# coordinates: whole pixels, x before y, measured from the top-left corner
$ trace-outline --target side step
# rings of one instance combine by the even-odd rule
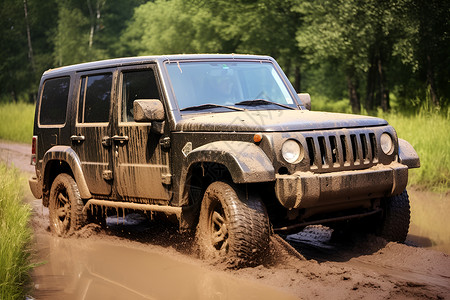
[[[145,204],[127,202],[113,201],[93,199],[90,199],[83,208],[82,212],[83,214],[88,210],[90,210],[93,205],[109,207],[114,208],[131,209],[136,210],[149,211],[162,212],[168,215],[176,215],[179,220],[181,215],[182,209],[181,207],[176,207],[159,205]]]

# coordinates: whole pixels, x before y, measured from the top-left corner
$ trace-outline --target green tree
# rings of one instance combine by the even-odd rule
[[[336,69],[341,68],[344,70],[345,78],[347,85],[349,97],[353,112],[360,113],[360,102],[359,89],[360,79],[364,72],[368,67],[367,52],[371,42],[369,38],[372,32],[372,26],[367,19],[367,11],[362,0],[352,2],[343,0],[335,1],[330,0],[314,1],[309,1],[299,2],[294,9],[303,15],[304,25],[298,30],[297,38],[300,48],[304,49],[306,59],[312,64],[319,65],[325,61],[334,61]]]
[[[9,0],[5,0],[0,3],[0,57],[2,58],[0,61],[0,95],[6,97],[13,99],[13,101],[17,101],[23,92],[26,91],[29,84],[29,75],[32,71],[31,65],[28,58],[28,51],[23,1]]]
[[[299,22],[298,13],[293,11],[291,1],[271,0],[256,1],[246,0],[227,1],[223,0],[211,1],[199,0],[187,2],[180,0],[159,1],[149,2],[137,8],[132,20],[122,39],[122,43],[125,47],[122,53],[129,55],[184,53],[235,53],[264,54],[274,56],[293,78],[296,88],[300,89],[300,67],[301,55],[295,40],[296,27]]]

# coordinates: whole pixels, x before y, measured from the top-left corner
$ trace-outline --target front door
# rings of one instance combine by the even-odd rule
[[[171,199],[170,188],[171,180],[168,160],[169,154],[160,143],[163,134],[150,129],[158,124],[134,122],[133,113],[133,102],[137,99],[161,99],[161,91],[158,84],[154,65],[119,69],[118,108],[118,122],[114,129],[116,138],[114,145],[114,175],[118,193],[123,199],[132,198],[142,198],[154,200],[154,202],[165,202]]]
[[[110,195],[112,190],[111,186],[113,181],[112,166],[111,147],[109,139],[111,131],[111,103],[113,87],[113,72],[105,70],[101,72],[80,74],[77,78],[79,84],[78,97],[78,110],[75,131],[71,136],[72,147],[77,152],[87,184],[91,193],[95,195]]]

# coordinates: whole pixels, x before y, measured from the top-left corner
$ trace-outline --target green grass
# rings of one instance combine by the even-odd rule
[[[29,272],[32,267],[30,261],[32,232],[29,223],[31,212],[30,206],[23,203],[24,179],[20,174],[18,170],[14,168],[9,168],[4,164],[0,162],[0,299],[24,299],[29,287],[28,284],[30,279]]]
[[[380,116],[387,120],[396,130],[399,137],[408,141],[414,148],[418,154],[421,162],[421,168],[410,170],[409,184],[423,187],[440,192],[447,192],[450,188],[450,118],[448,114],[434,113],[427,113],[423,111],[413,115],[404,115],[391,113],[389,114],[380,114]]]
[[[31,143],[33,129],[34,115],[34,111],[35,107],[34,104],[24,103],[18,102],[20,103],[0,103],[0,139],[8,140],[18,142]]]

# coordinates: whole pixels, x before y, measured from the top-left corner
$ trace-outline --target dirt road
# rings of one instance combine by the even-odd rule
[[[407,245],[390,243],[376,237],[351,236],[338,240],[330,240],[331,231],[325,227],[312,226],[295,235],[288,236],[287,240],[299,253],[291,251],[274,238],[272,254],[262,266],[229,271],[222,266],[212,265],[197,258],[192,236],[179,234],[175,228],[148,221],[139,215],[133,214],[125,217],[108,217],[108,228],[103,228],[90,224],[72,237],[63,239],[52,236],[48,231],[48,210],[28,192],[25,198],[33,207],[32,225],[35,232],[35,261],[45,263],[34,269],[33,276],[34,287],[33,298],[42,299],[317,299],[450,299],[450,256],[441,252],[412,245],[436,246],[433,237],[420,236],[423,220],[415,221],[415,217],[422,218],[422,213],[414,213],[414,206],[422,207],[440,201],[449,202],[448,196],[432,196],[439,199],[426,199],[431,196],[425,192],[411,190],[412,213],[412,228],[414,232],[408,236]],[[34,169],[29,166],[29,146],[0,142],[0,159],[13,164],[28,174]],[[450,235],[444,219],[432,221],[443,224],[440,236],[448,237],[440,245],[444,251],[448,251],[445,245]]]

